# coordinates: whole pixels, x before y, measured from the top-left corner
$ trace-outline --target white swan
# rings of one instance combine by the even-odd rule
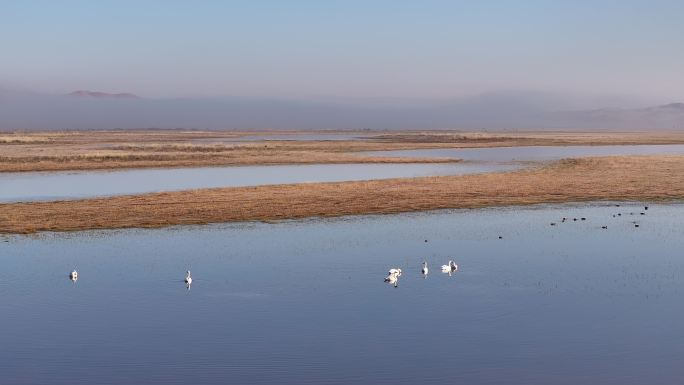
[[[78,274],[77,270],[74,269],[70,274],[69,276],[70,280],[74,281],[74,282],[78,280]]]
[[[424,260],[423,265],[421,271],[421,272],[424,277],[425,278],[428,274],[429,271],[426,260],[425,262]]]
[[[441,269],[443,273],[448,273],[450,274],[458,270],[458,267],[451,259],[447,265],[443,265],[442,264]]]
[[[393,268],[389,270],[388,275],[384,280],[384,282],[386,282],[396,287],[398,286],[398,277],[400,277],[402,273],[401,269],[395,268]]]
[[[398,276],[396,275],[388,275],[390,276],[386,277],[384,281],[396,287],[398,286]]]
[[[192,283],[191,271],[190,273],[189,269],[186,273],[186,275],[184,281],[188,286],[189,287]]]

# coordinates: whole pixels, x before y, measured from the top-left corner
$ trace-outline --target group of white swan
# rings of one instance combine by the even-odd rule
[[[402,274],[402,270],[399,268],[393,268],[389,270],[389,271],[387,276],[384,281],[396,287],[398,286],[398,279]],[[447,265],[442,265],[441,269],[443,273],[447,273],[451,276],[452,273],[458,270],[458,266],[451,260],[450,260]],[[184,281],[188,289],[192,286],[193,279],[190,272],[188,269],[185,276]],[[426,278],[429,272],[428,263],[424,261],[422,265],[421,272],[424,278]],[[69,275],[69,279],[75,283],[78,279],[78,272],[75,268]]]
[[[398,279],[402,274],[402,270],[399,268],[391,268],[388,273],[387,277],[385,277],[384,281],[396,287],[398,286]],[[451,260],[445,265],[440,266],[443,273],[448,273],[450,277],[454,271],[455,273],[458,269],[458,265]],[[429,272],[429,268],[427,262],[423,260],[421,271],[423,278],[427,278]]]

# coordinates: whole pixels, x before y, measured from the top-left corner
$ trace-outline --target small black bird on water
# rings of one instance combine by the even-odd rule
[[[607,226],[602,226],[602,229],[607,229]]]

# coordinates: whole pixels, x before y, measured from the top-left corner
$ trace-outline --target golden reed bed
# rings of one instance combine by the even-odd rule
[[[321,141],[323,140],[248,142],[236,140],[253,133],[222,131],[137,130],[133,131],[93,131],[0,133],[0,172],[53,171],[164,167],[186,167],[242,165],[350,163],[385,163],[454,162],[454,159],[424,159],[389,157],[372,157],[364,155],[362,151],[395,150],[433,148],[457,148],[556,145],[658,144],[684,143],[684,133],[566,133],[558,132],[468,133],[447,131],[431,132],[372,133],[364,132],[353,133],[345,132],[346,135],[373,135],[361,140]],[[273,133],[263,132],[255,136],[266,136]]]
[[[325,217],[362,214],[385,214],[425,210],[582,201],[617,200],[678,200],[684,198],[684,156],[641,156],[637,157],[606,157],[563,160],[539,167],[517,171],[474,175],[350,182],[210,189],[71,201],[0,204],[0,233],[28,233],[40,231],[67,231],[91,229],[145,227],[160,227],[172,225],[257,220],[263,221],[321,216]]]

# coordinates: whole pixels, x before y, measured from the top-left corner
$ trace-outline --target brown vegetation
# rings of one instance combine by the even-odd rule
[[[560,145],[651,144],[663,144],[684,143],[684,133],[523,133],[470,133],[443,131],[429,132],[377,133],[361,140],[329,141],[237,141],[244,135],[268,137],[269,132],[253,133],[218,131],[147,130],[143,131],[97,131],[0,133],[0,172],[76,170],[160,167],[182,167],[271,164],[448,162],[455,159],[425,159],[365,156],[362,151],[371,151],[434,148],[455,148]],[[370,135],[367,131],[358,135]]]
[[[158,227],[180,224],[193,224],[253,220],[272,220],[318,216],[334,216],[364,214],[383,214],[447,208],[471,208],[489,206],[604,200],[667,200],[684,198],[684,156],[645,156],[641,157],[605,157],[562,160],[545,166],[510,172],[457,176],[351,182],[210,189],[71,201],[0,204],[0,232],[13,233],[26,233],[40,231],[65,231],[89,229],[143,227]]]

